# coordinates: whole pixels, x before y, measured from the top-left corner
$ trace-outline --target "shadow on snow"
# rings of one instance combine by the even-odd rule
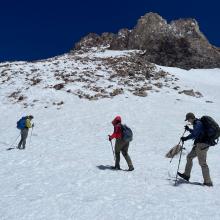
[[[175,183],[175,179],[173,180],[174,182],[174,186],[178,186],[182,184],[187,184],[196,185],[203,186],[203,184],[199,182],[190,182],[189,180],[189,182],[183,179],[179,179],[178,177],[176,184]]]
[[[103,170],[113,170],[112,167],[113,166],[107,165],[101,165],[97,166],[98,169]]]

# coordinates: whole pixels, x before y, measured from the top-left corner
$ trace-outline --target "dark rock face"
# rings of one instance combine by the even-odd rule
[[[192,68],[207,68],[220,67],[220,54],[218,50],[210,44],[203,34],[200,32],[198,24],[195,19],[182,19],[174,21],[169,24],[163,18],[158,15],[153,13],[150,13],[140,18],[136,26],[133,30],[130,36],[128,46],[126,49],[140,49],[146,51],[145,55],[147,60],[154,63],[161,65],[172,66],[176,66],[187,69]]]
[[[131,31],[130,31],[127,29],[121,29],[118,33],[118,35],[114,37],[111,43],[110,44],[110,49],[116,49],[117,47],[117,50],[123,50],[129,48],[129,40]]]
[[[115,50],[137,49],[146,51],[143,55],[147,61],[166,66],[173,66],[187,69],[194,68],[220,68],[220,49],[211,45],[199,29],[198,23],[193,19],[181,19],[173,21],[169,24],[162,17],[155,13],[148,13],[140,18],[133,30],[123,29],[119,31],[117,35],[109,33],[105,33],[100,36],[95,34],[91,34],[84,38],[78,43],[76,45],[75,49],[87,48],[97,46],[105,46],[110,45],[110,49]]]
[[[113,40],[115,36],[115,34],[111,33],[103,33],[100,37],[99,35],[94,33],[91,33],[81,39],[80,42],[76,43],[75,45],[75,49],[78,50],[86,50],[92,47],[98,47],[102,46],[107,47],[105,46],[110,46],[110,44]]]

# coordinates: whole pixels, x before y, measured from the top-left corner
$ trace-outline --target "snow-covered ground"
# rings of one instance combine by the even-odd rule
[[[59,109],[63,103],[63,98],[67,97],[66,92],[69,96],[75,96],[92,100],[97,100],[103,98],[112,98],[114,95],[131,93],[136,95],[147,96],[148,92],[154,92],[159,90],[162,86],[169,87],[175,86],[176,79],[171,75],[158,70],[154,64],[148,63],[139,55],[141,51],[115,51],[100,49],[95,49],[87,52],[75,52],[52,58],[33,62],[24,62],[0,63],[0,87],[2,100],[4,104],[11,102],[15,103],[18,102],[25,107],[29,106],[44,105],[45,108],[56,107],[57,103],[61,103]],[[39,96],[39,89],[41,94]]]
[[[45,108],[44,104],[25,108],[18,104],[11,104],[6,102],[5,97],[0,96],[1,105],[0,112],[0,204],[0,220],[116,220],[177,219],[181,220],[210,219],[219,219],[220,213],[220,165],[219,161],[220,153],[219,146],[210,148],[208,155],[208,161],[214,186],[210,188],[197,185],[184,183],[175,187],[167,174],[175,175],[178,162],[178,157],[170,164],[168,159],[164,156],[170,148],[177,144],[182,133],[185,124],[184,120],[186,112],[193,112],[199,117],[205,114],[212,116],[220,123],[219,107],[220,103],[220,69],[206,70],[193,70],[187,71],[175,68],[160,67],[179,78],[178,84],[185,88],[194,88],[202,93],[205,97],[199,98],[187,96],[165,88],[158,93],[152,93],[147,97],[143,98],[129,94],[117,96],[112,99],[103,99],[96,101],[89,101],[60,92],[59,95],[65,103],[60,111],[55,108]],[[110,144],[107,137],[113,130],[111,122],[116,115],[121,115],[123,121],[133,129],[134,139],[131,143],[129,150],[135,168],[134,172],[114,171],[107,169],[107,165],[113,165],[113,158]],[[33,113],[35,125],[32,138],[30,143],[30,130],[26,151],[17,150],[5,151],[12,145],[19,133],[16,127],[16,122],[21,116]],[[191,177],[191,182],[203,182],[201,170],[196,159],[195,160]],[[38,94],[40,101],[53,95],[41,93],[39,88]],[[180,171],[184,169],[186,153],[185,152],[181,162]],[[192,142],[188,141],[185,145],[188,152],[191,150]],[[121,168],[127,169],[126,163],[121,156]],[[5,88],[0,88],[2,92]]]

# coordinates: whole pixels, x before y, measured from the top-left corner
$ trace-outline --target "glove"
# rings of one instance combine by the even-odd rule
[[[112,139],[110,135],[108,135],[109,141],[113,140]]]
[[[188,125],[187,124],[184,128],[186,129],[184,130],[190,131],[190,129]]]
[[[34,122],[32,125],[32,129],[34,126]]]
[[[184,142],[187,140],[187,137],[181,137],[181,141]]]

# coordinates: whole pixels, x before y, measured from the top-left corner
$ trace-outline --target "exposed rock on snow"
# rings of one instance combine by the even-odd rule
[[[39,103],[45,103],[47,108],[50,106],[65,104],[60,102],[60,98],[56,98],[56,94],[65,92],[71,95],[76,95],[80,98],[84,98],[90,100],[97,100],[103,98],[111,98],[118,95],[126,93],[131,93],[137,96],[144,97],[148,95],[147,91],[153,92],[164,86],[169,88],[171,84],[175,84],[176,78],[164,71],[157,68],[154,64],[147,62],[141,54],[141,51],[111,51],[104,48],[91,48],[86,53],[83,49],[62,56],[36,62],[20,62],[4,63],[0,64],[0,82],[1,88],[4,88],[5,97],[10,101],[14,103],[18,102],[26,107],[35,105]],[[38,92],[45,93],[46,100],[39,100]],[[109,38],[106,33],[106,38]]]
[[[11,102],[21,104],[25,107],[32,106],[44,103],[45,108],[56,106],[63,106],[65,103],[60,101],[62,92],[71,95],[77,95],[80,99],[97,100],[104,98],[111,98],[118,95],[130,93],[137,96],[144,97],[148,96],[151,92],[158,92],[165,89],[174,90],[179,90],[181,88],[175,75],[173,75],[159,68],[154,64],[147,62],[141,51],[136,50],[116,51],[108,50],[105,48],[93,48],[84,51],[84,49],[73,51],[69,54],[45,60],[30,62],[20,62],[4,63],[0,64],[0,88],[3,89],[2,95]],[[196,97],[202,97],[199,93],[192,90],[180,92]],[[39,93],[45,94],[45,99],[39,98]]]
[[[93,47],[97,47],[101,45],[105,47],[110,45],[110,44],[115,36],[115,34],[109,33],[103,33],[100,37],[99,35],[94,33],[91,33],[81,39],[80,42],[76,43],[75,45],[75,49],[77,50],[81,50],[88,51],[88,49]]]
[[[82,49],[87,50],[92,47],[96,46],[97,47],[106,46],[110,45],[110,49],[117,50],[137,49],[146,51],[142,54],[146,60],[161,65],[178,67],[187,69],[194,68],[216,68],[220,67],[220,49],[210,44],[199,28],[198,22],[194,19],[181,19],[173,21],[169,24],[162,17],[155,13],[148,13],[139,19],[136,26],[132,30],[122,29],[117,34],[105,33],[100,36],[96,34],[90,34],[82,39],[75,47],[76,50]]]
[[[60,90],[60,89],[64,88],[64,84],[62,83],[58,84],[57,84],[52,87],[56,89],[56,90]]]
[[[196,91],[196,92],[192,89],[190,90],[184,90],[179,92],[179,94],[184,94],[190,96],[192,96],[198,98],[204,97],[203,96],[200,92]]]

